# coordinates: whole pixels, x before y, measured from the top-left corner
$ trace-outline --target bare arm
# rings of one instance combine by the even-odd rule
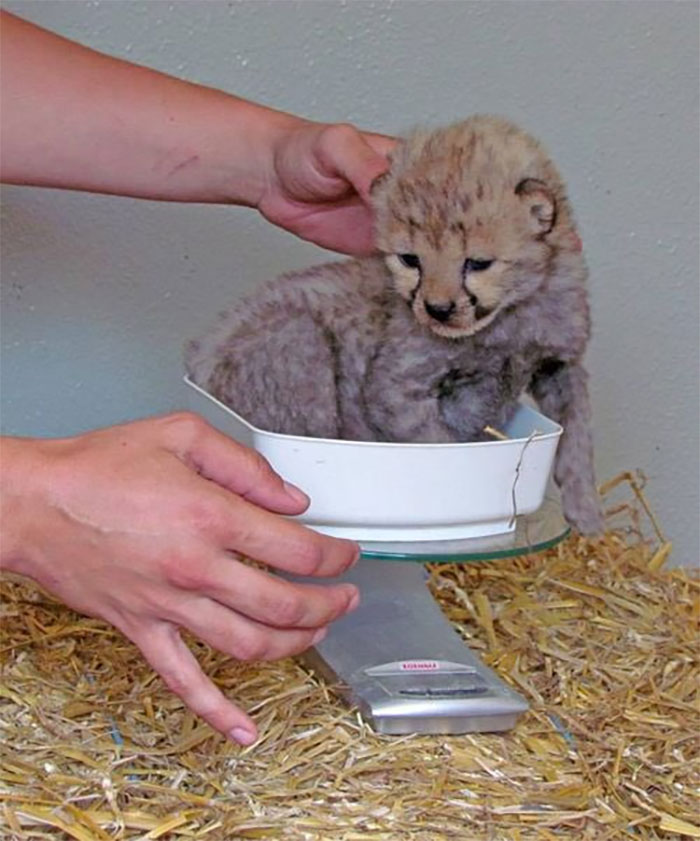
[[[257,207],[268,220],[320,245],[351,253],[368,253],[372,248],[371,219],[367,201],[370,182],[387,168],[386,154],[394,143],[390,138],[359,131],[351,126],[316,123],[96,52],[4,12],[1,17],[0,92],[2,106],[0,172],[6,183],[73,189],[169,201],[229,203]]]
[[[266,160],[274,137],[300,124],[297,118],[267,109],[215,90],[191,84],[148,69],[104,55],[42,29],[4,12],[2,16],[2,178],[11,183],[77,189],[157,199],[206,202],[231,202],[255,206],[265,188]]]

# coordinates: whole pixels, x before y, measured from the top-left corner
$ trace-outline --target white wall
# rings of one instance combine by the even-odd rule
[[[696,564],[698,559],[698,9],[696,2],[445,2],[441,0],[287,2],[166,2],[159,0],[109,2],[6,0],[5,8],[90,46],[316,119],[345,120],[393,134],[421,121],[440,124],[483,110],[512,117],[545,140],[568,180],[591,268],[594,335],[590,355],[599,477],[608,478],[623,469],[642,467],[650,477],[649,499],[676,545],[675,561]],[[3,191],[2,264],[2,396],[4,431],[30,435],[60,435],[176,407],[182,402],[180,349],[183,339],[201,331],[219,308],[266,277],[328,256],[271,227],[250,210],[176,205],[8,187]]]

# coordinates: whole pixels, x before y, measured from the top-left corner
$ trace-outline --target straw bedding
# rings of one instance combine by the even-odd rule
[[[611,531],[597,542],[574,537],[543,554],[482,564],[433,566],[431,584],[434,594],[465,640],[532,704],[510,734],[391,738],[374,734],[322,684],[293,661],[243,666],[191,640],[205,671],[255,716],[262,734],[258,743],[247,750],[228,742],[192,717],[164,688],[130,643],[102,622],[79,616],[24,582],[2,582],[2,762],[0,766],[0,823],[3,838],[141,839],[279,839],[339,841],[589,839],[657,839],[700,838],[697,794],[700,781],[697,628],[700,617],[700,587],[689,571],[662,569],[669,549],[646,504],[639,480],[626,474],[605,487]]]

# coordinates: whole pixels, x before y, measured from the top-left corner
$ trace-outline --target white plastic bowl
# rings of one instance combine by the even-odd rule
[[[542,503],[562,427],[529,407],[521,405],[504,431],[510,439],[475,443],[409,444],[322,439],[275,433],[258,429],[186,378],[190,407],[223,432],[260,452],[280,475],[304,490],[312,500],[309,509],[297,519],[322,533],[364,541],[429,541],[452,540],[506,533],[516,528],[514,514],[532,514]]]

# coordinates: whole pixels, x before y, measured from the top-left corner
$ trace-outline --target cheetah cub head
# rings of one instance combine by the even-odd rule
[[[395,282],[396,290],[409,304],[417,321],[441,337],[456,338],[472,335],[490,324],[503,310],[531,297],[567,262],[572,268],[582,261],[581,248],[561,178],[541,144],[513,124],[497,117],[479,116],[433,132],[417,131],[398,144],[389,171],[374,182],[372,192],[376,223],[377,242]]]

